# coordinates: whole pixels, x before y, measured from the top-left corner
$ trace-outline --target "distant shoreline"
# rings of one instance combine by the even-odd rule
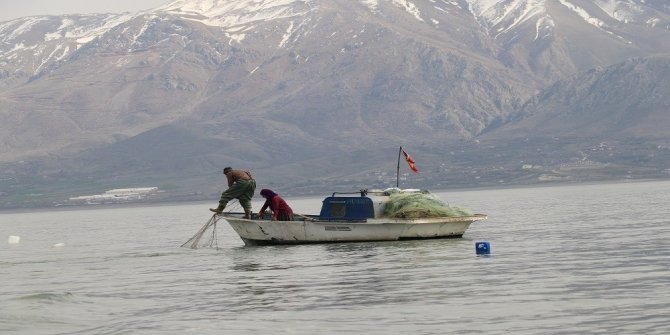
[[[192,204],[194,205],[201,204],[205,207],[216,204],[219,198],[215,197],[210,200],[145,200],[134,202],[95,204],[79,204],[55,206],[18,207],[12,208],[0,208],[0,215],[5,214],[40,212],[65,211],[127,208],[148,207],[157,207]],[[495,185],[483,187],[464,187],[440,189],[427,189],[432,193],[452,193],[491,190],[489,191],[516,189],[547,188],[577,186],[602,185],[637,184],[642,183],[665,182],[669,182],[670,179],[622,179],[620,180],[596,181],[575,182],[571,181],[554,182],[531,184],[501,185]],[[313,198],[317,198],[331,194],[333,192],[325,192],[320,194],[316,194],[295,196],[284,196],[288,200],[297,200]],[[256,195],[253,200],[255,202],[263,202]]]

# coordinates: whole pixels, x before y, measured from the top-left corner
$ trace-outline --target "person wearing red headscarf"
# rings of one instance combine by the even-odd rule
[[[292,208],[287,204],[285,200],[272,190],[268,189],[262,189],[259,194],[267,200],[265,202],[258,214],[259,217],[263,217],[267,208],[268,208],[273,212],[272,219],[274,221],[292,221],[294,220]]]

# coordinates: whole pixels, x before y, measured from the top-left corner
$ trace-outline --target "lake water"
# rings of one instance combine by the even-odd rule
[[[211,217],[208,209],[216,202],[165,206],[39,211],[28,213],[0,213],[0,334],[446,334],[670,334],[670,182],[631,183],[444,192],[437,194],[447,202],[489,215],[489,220],[473,224],[462,239],[264,247],[246,247],[226,223],[218,226],[218,248],[188,249],[179,247]],[[321,199],[288,199],[297,213],[317,212]],[[479,258],[475,253],[475,241],[490,241],[492,256]],[[10,236],[20,236],[20,243],[9,243]]]

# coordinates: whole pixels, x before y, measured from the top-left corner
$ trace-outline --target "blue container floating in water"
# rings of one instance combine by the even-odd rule
[[[491,251],[490,244],[488,241],[480,241],[475,243],[476,250],[476,254],[479,255],[490,255]]]

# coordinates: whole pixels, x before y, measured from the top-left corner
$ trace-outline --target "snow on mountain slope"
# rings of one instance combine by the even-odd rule
[[[171,14],[200,22],[207,25],[228,28],[238,27],[241,30],[247,29],[255,22],[264,21],[303,16],[316,6],[316,0],[239,0],[235,1],[215,0],[204,0],[200,1],[182,0],[178,0],[157,9],[157,11]]]
[[[667,15],[670,11],[670,2],[663,0],[594,0],[595,4],[612,18],[623,23],[639,23],[654,27],[662,23],[666,23],[665,29],[669,29]]]
[[[29,17],[0,23],[0,67],[9,68],[28,75],[36,75],[48,64],[65,59],[82,46],[107,32],[112,28],[129,21],[136,16],[128,14],[105,15],[74,15]]]
[[[170,17],[199,22],[206,25],[220,28],[230,43],[241,43],[262,24],[275,20],[284,22],[276,26],[284,35],[275,45],[279,48],[289,47],[289,39],[295,39],[299,30],[306,35],[312,28],[309,15],[333,3],[314,0],[177,0],[167,5],[141,13],[113,15],[75,15],[31,17],[0,23],[0,76],[35,76],[55,62],[64,61],[83,46],[110,31],[115,27],[138,18],[138,26],[144,20],[145,27],[133,26],[135,39],[139,39],[152,20],[164,20]],[[348,7],[358,6],[381,18],[388,18],[388,12],[395,8],[406,14],[404,21],[409,22],[414,21],[421,26],[448,31],[458,31],[465,21],[452,20],[469,11],[485,32],[508,50],[519,43],[548,42],[555,36],[557,24],[565,18],[556,16],[552,9],[561,8],[594,28],[627,43],[634,43],[635,31],[626,31],[628,25],[659,30],[670,31],[670,5],[664,0],[436,0],[352,0],[343,3]],[[664,35],[650,40],[661,41]],[[450,32],[449,37],[457,36]]]
[[[134,14],[104,15],[74,15],[29,17],[0,23],[0,63],[7,75],[14,74],[33,76],[39,74],[47,65],[66,59],[85,44],[110,31],[115,27],[139,17],[145,16],[147,25],[158,16],[163,17],[170,16],[203,23],[205,25],[222,28],[225,35],[233,42],[241,43],[249,33],[253,33],[259,23],[284,19],[295,20],[300,22],[289,22],[282,40],[277,47],[285,47],[287,38],[306,22],[300,20],[323,4],[315,0],[178,0],[167,5],[151,10]],[[404,10],[418,21],[424,21],[421,12],[413,2],[405,0],[360,0],[362,7],[375,11],[379,8],[380,2],[386,2]],[[137,29],[135,38],[139,38],[147,27]],[[435,9],[445,10],[436,5]]]
[[[637,16],[644,13],[642,6],[636,4],[632,1],[625,1],[603,0],[595,0],[594,3],[602,9],[606,13],[611,17],[619,21],[624,22],[633,22]]]
[[[528,22],[536,26],[536,38],[541,37],[543,32],[551,31],[555,23],[555,19],[549,11],[549,5],[557,2],[553,0],[466,0],[472,13],[480,24],[488,31],[489,35],[497,38],[506,33],[511,32]],[[612,19],[625,24],[641,24],[653,27],[659,26],[665,29],[670,29],[668,18],[670,14],[670,4],[657,4],[653,1],[639,0],[559,0],[558,3],[580,17],[585,22],[599,29],[612,33],[605,21]]]
[[[178,0],[157,9],[175,15],[182,16],[208,25],[229,28],[237,27],[241,30],[248,30],[254,22],[286,18],[293,18],[303,16],[324,3],[314,0],[240,0],[236,1],[212,0],[191,1],[187,0]],[[404,0],[358,0],[372,12],[378,12],[381,4],[385,2],[402,9],[418,21],[425,22],[424,15],[415,2]],[[444,10],[439,4],[454,5],[451,1],[440,1],[430,0],[433,5],[433,9]],[[426,0],[419,0],[420,3]]]
[[[553,20],[547,12],[546,5],[546,0],[467,0],[470,10],[477,20],[487,31],[491,36],[496,37],[512,30],[528,22],[532,22],[536,26],[537,36],[539,36],[541,31],[549,29],[554,25]]]

